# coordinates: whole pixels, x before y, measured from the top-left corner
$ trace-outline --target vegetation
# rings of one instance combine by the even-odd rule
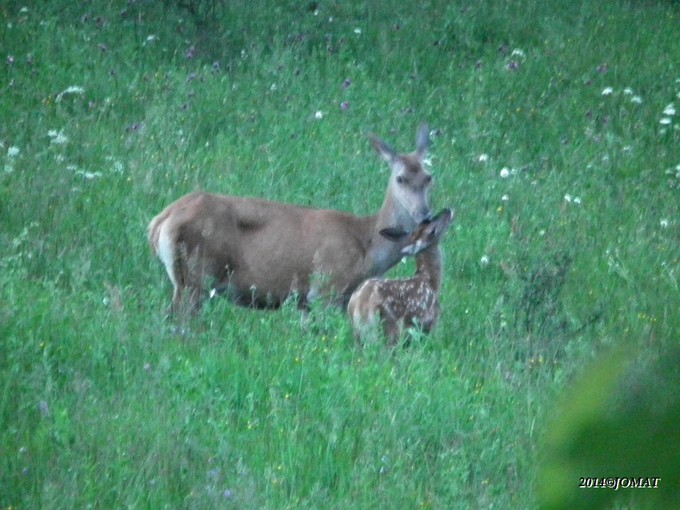
[[[361,2],[88,0],[27,3],[10,0],[0,4],[0,496],[0,508],[516,508],[559,507],[595,494],[578,488],[579,476],[660,476],[664,498],[648,499],[652,491],[603,491],[587,505],[643,507],[672,501],[680,477],[660,451],[678,446],[664,431],[678,422],[678,394],[677,343],[679,331],[680,147],[680,6],[677,2],[560,0]],[[430,336],[414,333],[410,347],[391,352],[376,344],[357,351],[344,312],[317,306],[305,324],[292,304],[277,312],[247,311],[213,299],[183,336],[164,315],[172,292],[162,265],[150,254],[144,234],[148,221],[169,202],[196,188],[372,214],[379,207],[387,180],[386,167],[371,150],[365,135],[373,131],[399,150],[412,150],[419,122],[431,123],[434,208],[455,207],[458,221],[443,242],[445,269],[440,322]],[[644,463],[610,455],[628,444],[614,442],[565,471],[549,458],[575,459],[599,437],[624,433],[630,423],[636,450],[652,458]],[[410,260],[389,275],[411,274]],[[647,426],[656,426],[651,442],[641,441]]]

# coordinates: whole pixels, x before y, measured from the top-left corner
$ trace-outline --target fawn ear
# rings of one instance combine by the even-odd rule
[[[426,243],[419,239],[414,242],[403,247],[400,253],[405,256],[415,256],[426,248],[426,247],[430,245]]]
[[[385,238],[391,241],[396,242],[400,241],[405,237],[409,235],[408,233],[401,229],[396,227],[383,228],[379,233]]]

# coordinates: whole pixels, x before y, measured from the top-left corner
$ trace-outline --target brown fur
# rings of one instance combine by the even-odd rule
[[[401,258],[401,244],[388,241],[379,234],[382,228],[396,225],[408,230],[429,216],[428,193],[432,176],[422,167],[429,139],[427,127],[422,125],[417,138],[417,150],[411,154],[399,154],[378,138],[371,138],[374,147],[392,169],[382,209],[375,215],[360,217],[340,211],[302,207],[260,199],[197,192],[189,194],[172,203],[151,221],[148,228],[148,239],[153,250],[163,261],[174,288],[172,311],[196,311],[209,292],[225,293],[235,303],[246,306],[276,308],[292,293],[297,293],[300,306],[306,307],[310,301],[321,295],[331,302],[344,305],[355,288],[366,278],[384,273]]]

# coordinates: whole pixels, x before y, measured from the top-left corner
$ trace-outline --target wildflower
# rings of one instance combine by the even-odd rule
[[[675,107],[673,103],[672,103],[668,105],[667,105],[663,111],[663,114],[667,116],[674,116],[676,113]]]
[[[564,197],[564,201],[568,203],[570,203],[572,200],[572,196],[569,194],[565,194]]]
[[[349,88],[352,83],[352,81],[350,78],[346,78],[343,82],[342,87],[345,89]]]
[[[490,261],[489,257],[487,255],[483,255],[480,260],[480,264],[483,268],[488,266]]]
[[[48,404],[46,400],[41,400],[39,403],[39,409],[43,417],[49,417],[51,414],[50,409]]]
[[[483,153],[479,155],[478,160],[480,163],[484,163],[488,161],[489,159],[489,158],[488,154],[484,153]]]
[[[510,173],[507,167],[505,167],[500,170],[500,177],[505,179],[509,177]]]
[[[603,74],[607,73],[609,69],[609,65],[606,63],[604,63],[597,66],[596,70],[599,74]]]
[[[501,198],[502,201],[504,202],[508,202],[510,198],[508,194],[504,194]]]
[[[347,101],[342,101],[340,105],[341,110],[345,111],[349,109],[350,103]]]
[[[512,51],[511,56],[516,57],[523,58],[521,59],[525,58],[525,52],[522,50],[517,48]]]
[[[624,94],[627,95],[633,95],[634,92],[633,92],[632,88],[628,87],[626,87],[623,91]]]
[[[18,147],[14,146],[10,146],[7,150],[7,155],[9,158],[13,158],[19,155],[20,154],[20,150]]]
[[[631,96],[631,102],[635,104],[640,104],[642,103],[642,99],[640,96],[636,95],[635,94],[632,98]]]
[[[665,125],[670,125],[672,121],[672,119],[668,117],[664,117],[659,120],[660,124]]]
[[[605,87],[602,91],[602,95],[605,96],[611,95],[613,92],[613,88],[611,87]]]
[[[580,205],[582,202],[582,201],[581,197],[576,196],[575,198],[574,196],[573,202]]]
[[[156,35],[152,34],[150,34],[146,39],[144,45],[153,43],[154,42],[159,38]]]
[[[103,175],[99,172],[91,172],[79,170],[78,169],[75,173],[79,175],[80,175],[87,180],[90,180],[101,177]]]
[[[194,44],[193,46],[192,44],[187,51],[186,50],[185,57],[188,59],[193,59],[195,55],[196,51]]]
[[[315,115],[314,113],[314,118],[317,120],[321,120],[323,117],[323,113],[320,111],[316,111]]]
[[[107,53],[108,51],[108,47],[104,44],[99,42],[98,47],[102,54],[103,53]]]
[[[361,28],[355,28],[354,31],[355,34],[360,35],[362,32]]]
[[[54,130],[49,130],[48,135],[51,139],[51,143],[58,145],[65,145],[68,141],[68,137],[64,134],[63,130],[58,131]]]
[[[669,220],[667,219],[661,219],[660,222],[660,227],[665,229],[666,228],[669,226]]]
[[[516,60],[512,60],[506,66],[509,71],[515,71],[519,69],[521,64],[520,62]]]
[[[15,57],[12,55],[8,55],[7,58],[7,64],[11,66],[12,65],[15,63]]]

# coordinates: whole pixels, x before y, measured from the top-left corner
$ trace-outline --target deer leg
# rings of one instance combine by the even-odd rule
[[[390,346],[395,347],[398,343],[400,332],[399,324],[391,318],[384,321],[384,332]]]

